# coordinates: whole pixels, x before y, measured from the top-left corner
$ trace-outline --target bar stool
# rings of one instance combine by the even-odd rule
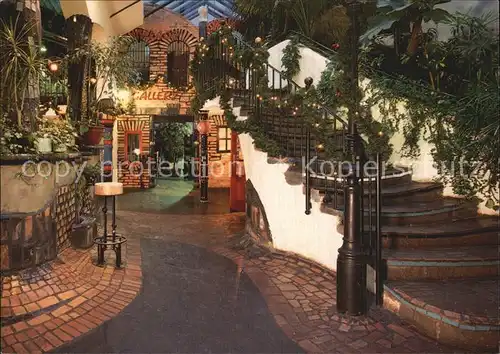
[[[115,182],[104,182],[95,184],[95,195],[104,196],[104,205],[102,209],[104,217],[104,229],[103,236],[94,238],[94,242],[97,246],[98,257],[97,262],[98,265],[104,265],[104,254],[106,250],[110,249],[114,251],[116,256],[116,267],[121,267],[121,252],[122,244],[126,243],[127,239],[124,237],[116,233],[116,196],[123,194],[123,184]],[[107,225],[107,203],[108,197],[112,197],[112,230],[111,235],[108,234]]]

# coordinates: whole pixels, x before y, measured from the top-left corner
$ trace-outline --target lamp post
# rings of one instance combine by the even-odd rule
[[[346,4],[351,23],[350,33],[351,91],[354,102],[349,108],[348,127],[348,149],[351,160],[347,180],[344,187],[344,235],[337,262],[337,310],[341,313],[355,316],[365,314],[367,310],[366,265],[364,251],[362,245],[362,210],[361,189],[359,177],[359,151],[358,147],[359,135],[356,128],[356,120],[359,115],[358,88],[358,53],[359,27],[358,16],[360,9],[360,4],[355,0],[351,0]]]
[[[206,38],[207,36],[207,31],[208,13],[208,9],[206,6],[202,6],[198,8],[199,18],[199,37],[202,38]]]
[[[208,143],[208,134],[210,130],[210,122],[208,119],[208,110],[199,110],[199,122],[197,126],[198,131],[200,135],[200,157],[201,163],[200,186],[200,202],[204,203],[208,202]]]

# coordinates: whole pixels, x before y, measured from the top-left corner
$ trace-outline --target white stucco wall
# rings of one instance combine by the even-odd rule
[[[301,70],[298,74],[293,77],[293,81],[301,87],[305,87],[304,80],[308,77],[313,77],[313,83],[316,84],[320,81],[321,74],[325,69],[329,61],[328,59],[314,51],[304,46],[300,46],[299,51],[301,58],[299,62]],[[281,62],[283,55],[283,49],[287,46],[290,41],[286,40],[275,45],[268,50],[269,54],[270,54],[268,63],[277,69],[282,70],[284,69]]]
[[[310,216],[305,214],[305,198],[302,185],[291,186],[285,180],[285,173],[288,168],[288,164],[268,164],[267,159],[267,153],[255,149],[251,136],[247,134],[240,134],[239,138],[244,160],[246,178],[251,181],[257,192],[265,209],[275,248],[283,251],[292,252],[317,262],[333,270],[336,269],[338,250],[342,244],[342,236],[337,231],[337,226],[339,222],[339,217],[323,213],[319,210],[321,202],[312,200],[312,208]],[[204,109],[218,110],[219,98],[205,102]],[[247,118],[239,116],[239,109],[235,109],[234,112],[240,121]]]
[[[246,178],[250,180],[257,191],[265,209],[273,241],[273,246],[277,249],[296,253],[320,263],[331,269],[336,270],[338,251],[342,244],[342,236],[337,232],[336,228],[340,218],[320,212],[320,202],[312,201],[312,208],[310,216],[305,214],[305,198],[302,185],[291,186],[286,182],[284,174],[288,168],[288,164],[268,164],[267,159],[267,153],[255,149],[252,138],[247,134],[240,134],[239,138],[244,160]]]

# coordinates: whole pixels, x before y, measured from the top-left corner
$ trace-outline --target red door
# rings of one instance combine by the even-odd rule
[[[237,133],[232,131],[231,134],[231,174],[230,197],[230,210],[233,212],[245,212],[245,184],[246,180],[245,175],[243,159],[240,151],[238,135]]]

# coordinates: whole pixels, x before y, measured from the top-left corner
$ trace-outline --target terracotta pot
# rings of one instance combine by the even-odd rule
[[[95,146],[100,144],[103,134],[104,130],[102,126],[91,126],[88,131],[84,134],[84,144],[88,146]]]

